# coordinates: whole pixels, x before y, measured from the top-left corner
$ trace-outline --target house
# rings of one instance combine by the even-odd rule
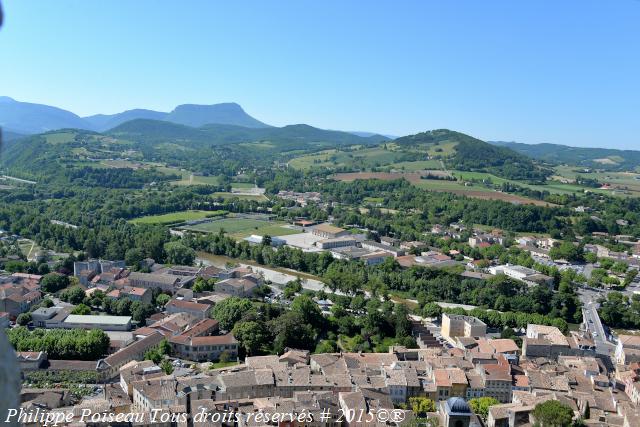
[[[318,247],[325,250],[343,247],[350,247],[356,245],[356,239],[352,237],[343,236],[341,237],[324,239],[317,242],[314,244]]]
[[[107,297],[113,299],[127,298],[133,301],[137,301],[148,304],[152,303],[153,295],[153,291],[148,288],[134,287],[126,286],[121,289],[114,289],[105,295]]]
[[[399,239],[386,236],[382,236],[381,238],[380,236],[380,243],[384,245],[391,246],[398,246],[400,245],[400,241]]]
[[[199,319],[204,319],[209,318],[213,307],[211,305],[188,301],[173,299],[168,302],[165,306],[165,311],[169,314],[182,313],[186,313],[190,314]]]
[[[172,347],[173,351],[176,356],[189,360],[198,361],[215,361],[219,360],[222,353],[226,353],[231,360],[237,358],[238,350],[238,342],[234,337],[232,333],[224,335],[208,336],[193,336],[186,334],[170,337],[168,340]]]
[[[442,315],[441,334],[443,337],[453,344],[455,344],[455,338],[460,337],[484,337],[486,334],[486,324],[477,318],[472,316],[458,315],[443,313]]]
[[[137,287],[149,289],[160,289],[161,291],[173,294],[179,286],[180,280],[179,276],[168,274],[145,273],[137,272],[133,272],[128,275],[129,284],[133,287]]]
[[[38,290],[40,285],[28,284],[23,284],[5,283],[0,285],[0,312],[7,312],[11,318],[16,318],[19,314],[30,311],[31,307],[39,303],[42,298],[42,293]]]
[[[325,238],[326,239],[334,239],[339,237],[344,236],[350,233],[344,229],[332,225],[327,223],[325,223],[314,226],[311,231],[313,235]]]
[[[221,293],[228,294],[232,296],[243,297],[247,297],[253,294],[254,290],[258,287],[258,283],[254,281],[244,277],[239,279],[235,278],[226,279],[215,283],[214,288],[216,292]]]
[[[117,375],[120,368],[126,364],[134,360],[142,360],[147,351],[157,346],[165,338],[161,333],[155,332],[129,345],[104,359],[100,359],[97,363],[97,370],[102,378],[110,379]]]
[[[503,237],[495,234],[479,234],[469,238],[468,241],[469,245],[473,248],[478,247],[487,247],[496,244],[503,244],[504,240]]]
[[[362,248],[375,252],[385,252],[390,254],[397,258],[397,257],[405,255],[405,250],[403,249],[375,242],[375,241],[368,240],[361,243]]]
[[[634,362],[640,362],[640,336],[619,334],[615,352],[615,359],[618,364],[625,365]]]
[[[535,270],[519,265],[508,265],[493,266],[488,269],[489,273],[496,275],[502,274],[525,283],[531,287],[541,285],[552,288],[554,281],[553,277],[542,274]]]

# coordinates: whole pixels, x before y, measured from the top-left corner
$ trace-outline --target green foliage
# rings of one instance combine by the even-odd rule
[[[240,345],[244,350],[247,356],[253,356],[262,353],[269,345],[271,341],[271,336],[264,322],[260,321],[247,321],[245,322],[237,322],[232,331],[234,336],[239,342]]]
[[[549,255],[553,260],[562,259],[571,262],[579,262],[584,260],[583,251],[581,247],[575,245],[571,242],[563,242],[558,246],[554,247],[549,251]]]
[[[221,329],[229,331],[233,329],[234,325],[243,317],[243,315],[252,309],[252,305],[250,301],[246,299],[235,297],[230,297],[216,304],[213,309],[213,318],[218,320]]]
[[[84,304],[80,304],[76,306],[75,306],[71,312],[71,314],[80,315],[87,315],[91,314],[91,308]]]
[[[144,359],[153,361],[156,364],[160,364],[163,360],[165,356],[170,354],[170,349],[171,351],[170,345],[166,340],[162,340],[157,346],[153,348],[148,350],[144,355]]]
[[[163,307],[171,300],[171,296],[161,293],[156,298],[156,304],[161,307]]]
[[[573,415],[573,410],[569,407],[555,400],[549,400],[547,401],[536,405],[532,413],[537,425],[541,427],[566,427],[571,426]]]
[[[488,416],[488,411],[491,406],[501,403],[496,399],[492,397],[481,397],[479,398],[474,398],[469,400],[468,402],[473,412],[478,415],[484,420],[486,420]]]
[[[18,315],[16,319],[16,323],[21,326],[26,326],[31,322],[32,318],[31,314],[29,313],[22,313]]]
[[[70,281],[68,277],[64,275],[57,273],[48,273],[42,278],[40,283],[41,289],[45,292],[54,293],[69,286]]]
[[[635,329],[640,328],[640,295],[632,295],[631,298],[619,292],[609,292],[606,299],[601,300],[598,312],[603,322],[610,327],[614,328]]]
[[[409,397],[409,404],[411,408],[417,417],[425,417],[428,412],[435,412],[436,408],[436,404],[433,400],[423,397]]]
[[[17,351],[45,351],[50,359],[81,360],[96,360],[104,356],[107,352],[109,345],[109,337],[104,331],[95,329],[91,330],[71,329],[73,330],[57,329],[45,330],[40,328],[30,332],[22,326],[7,330],[7,335],[11,343]]]
[[[164,359],[160,364],[160,368],[168,375],[174,372],[174,368],[170,361],[166,359]]]
[[[85,292],[82,287],[78,286],[73,286],[63,290],[60,294],[60,298],[64,301],[75,305],[80,304],[84,300],[85,296]]]
[[[166,253],[166,258],[168,263],[172,264],[187,265],[192,265],[195,259],[195,251],[179,242],[169,242],[164,245],[164,249]]]

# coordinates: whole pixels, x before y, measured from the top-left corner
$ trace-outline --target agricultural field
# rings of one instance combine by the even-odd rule
[[[129,221],[134,224],[160,224],[164,225],[175,224],[182,222],[227,215],[227,211],[214,211],[192,210],[185,210],[187,211],[176,212],[158,215],[150,215],[137,218]]]
[[[283,222],[276,222],[265,220],[246,218],[226,218],[186,227],[183,229],[211,233],[218,233],[221,229],[232,237],[237,239],[241,239],[253,234],[262,235],[279,236],[299,233],[298,230],[282,227],[287,224]]]
[[[423,160],[419,161],[410,161],[400,162],[394,163],[390,165],[393,169],[398,169],[403,171],[410,172],[425,170],[436,170],[441,169],[441,164],[439,160]]]
[[[349,151],[333,150],[327,150],[312,154],[301,156],[290,160],[289,164],[292,168],[305,170],[315,167],[324,167],[328,168],[345,167],[350,167],[358,169],[369,169],[375,167],[389,166],[396,162],[402,162],[402,158],[406,159],[407,151],[396,150],[392,144],[387,144],[387,150],[383,146],[379,146],[367,148],[356,148]]]
[[[182,176],[183,179],[169,182],[173,185],[185,186],[194,185],[218,185],[219,183],[217,176],[207,176],[195,175],[188,172],[181,171],[179,172]]]
[[[223,199],[229,199],[236,198],[240,200],[249,200],[262,201],[266,201],[269,199],[265,195],[261,194],[254,194],[256,195],[248,194],[237,194],[226,192],[217,192],[213,193],[213,197],[219,197]]]

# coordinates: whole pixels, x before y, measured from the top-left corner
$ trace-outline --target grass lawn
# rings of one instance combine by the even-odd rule
[[[464,191],[466,190],[470,192],[475,191],[492,192],[494,191],[481,185],[465,186],[458,182],[454,181],[441,180],[427,179],[421,179],[420,181],[413,184],[420,188],[437,191]]]
[[[262,195],[240,195],[231,193],[223,192],[216,192],[212,194],[214,197],[218,197],[222,198],[226,200],[227,199],[237,198],[240,200],[250,200],[263,201],[267,201],[268,199],[266,196]]]
[[[440,161],[436,160],[424,160],[420,161],[409,161],[394,163],[389,165],[395,169],[398,169],[409,172],[424,170],[440,170],[441,166]]]
[[[187,228],[197,231],[216,233],[222,229],[229,234],[238,233],[255,230],[273,224],[267,221],[243,218],[227,218],[207,223],[199,224]]]
[[[234,188],[241,189],[254,188],[256,187],[255,184],[246,182],[233,182],[232,184],[231,182],[231,187]]]
[[[274,222],[255,219],[241,218],[226,218],[211,222],[194,225],[186,228],[190,230],[211,233],[217,233],[223,229],[229,236],[239,240],[253,234],[260,235],[281,236],[291,234],[299,233],[299,231],[293,229],[282,227],[286,224],[282,222]]]
[[[238,364],[238,362],[236,361],[230,361],[228,362],[215,362],[210,363],[210,369],[219,369],[234,366]]]
[[[48,144],[56,144],[67,143],[71,141],[72,141],[75,136],[75,134],[70,132],[59,132],[61,133],[56,133],[45,135],[45,138]]]
[[[384,198],[380,197],[366,197],[362,200],[366,203],[371,203],[373,204],[382,203],[384,202]]]
[[[219,216],[227,214],[227,211],[217,211],[189,210],[158,215],[149,215],[133,219],[128,222],[135,224],[165,224],[165,225],[178,223],[186,221],[201,219],[203,218]]]
[[[182,179],[177,181],[171,181],[171,184],[176,185],[184,186],[193,185],[218,185],[219,182],[217,176],[206,176],[194,175],[187,172],[178,171],[176,172],[182,174]]]

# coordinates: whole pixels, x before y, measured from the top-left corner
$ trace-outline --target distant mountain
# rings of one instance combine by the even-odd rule
[[[162,120],[194,127],[198,127],[208,124],[224,124],[254,128],[266,128],[270,126],[248,115],[241,106],[235,103],[226,103],[207,105],[186,104],[177,106],[174,110],[168,113],[144,109],[134,109],[111,115],[99,114],[86,117],[81,117],[71,112],[55,107],[39,104],[20,102],[8,97],[0,97],[0,126],[7,131],[23,134],[36,134],[59,129],[79,129],[97,131],[101,132],[115,127],[132,120],[141,119]]]
[[[245,127],[250,128],[266,128],[270,126],[252,117],[245,112],[240,105],[233,103],[220,103],[222,104],[206,105],[184,104],[177,107],[162,120],[194,127],[198,127],[209,124],[225,124]]]
[[[365,137],[369,137],[381,135],[385,137],[390,139],[394,139],[398,138],[398,136],[392,135],[373,133],[375,132],[357,131],[350,131],[348,132],[358,136]]]
[[[326,146],[364,144],[375,144],[389,139],[379,135],[368,137],[360,137],[347,132],[325,130],[306,125],[291,125],[283,127],[270,127],[254,128],[224,124],[209,124],[197,128],[163,121],[139,119],[128,122],[108,131],[108,134],[119,138],[141,142],[157,144],[170,142],[190,147],[246,143],[261,143],[262,147],[270,147],[275,150],[282,151],[293,149],[307,149]]]
[[[25,135],[2,129],[1,132],[2,137],[1,141],[10,141],[24,137]]]
[[[87,123],[81,118],[75,114],[65,110],[50,106],[40,104],[20,102],[8,97],[1,96],[0,99],[0,127],[2,127],[7,131],[23,134],[34,134],[62,128],[74,128],[87,129]]]
[[[438,129],[394,139],[395,143],[403,147],[412,146],[428,149],[433,153],[433,157],[440,157],[449,168],[468,171],[488,172],[509,179],[542,182],[550,175],[551,171],[535,163],[532,159],[509,148],[496,146],[462,133],[445,129]]]
[[[536,159],[553,164],[566,164],[594,168],[610,170],[632,170],[640,166],[640,151],[599,148],[574,147],[557,144],[542,143],[540,144],[527,144],[514,142],[496,141],[491,141],[490,143],[497,146],[505,147],[530,157]]]
[[[140,119],[160,120],[195,127],[199,127],[208,124],[224,124],[254,128],[264,128],[270,126],[250,116],[237,103],[221,103],[223,104],[205,105],[186,104],[177,106],[174,110],[169,113],[143,109],[135,109],[112,115],[105,115],[101,114],[83,118],[95,129],[100,132],[111,129],[129,121]]]
[[[126,122],[137,119],[142,119],[163,120],[167,115],[167,113],[143,109],[135,109],[124,111],[125,112],[110,115],[100,114],[82,118],[91,125],[94,130],[101,131],[108,130]]]

